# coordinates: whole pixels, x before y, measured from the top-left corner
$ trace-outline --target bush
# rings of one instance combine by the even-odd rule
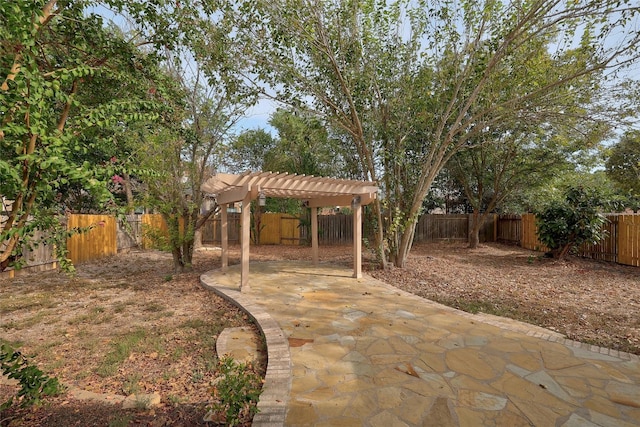
[[[5,402],[0,405],[0,410],[5,410],[14,404],[14,398],[19,398],[21,406],[27,406],[39,403],[43,396],[51,396],[59,394],[63,389],[58,380],[47,376],[35,366],[30,365],[27,358],[7,344],[5,343],[0,345],[0,366],[2,370],[2,374],[8,376],[8,378],[18,380],[21,387],[17,394]]]
[[[240,363],[229,357],[222,357],[218,363],[218,372],[220,376],[214,381],[212,393],[216,401],[212,406],[212,410],[219,413],[224,413],[227,425],[232,426],[238,425],[242,419],[250,417],[258,412],[257,404],[261,391],[262,380],[259,375],[254,372],[250,364]]]
[[[553,200],[536,213],[539,241],[550,249],[549,254],[555,258],[561,259],[578,248],[584,243],[595,244],[607,236],[602,226],[608,221],[602,212],[613,207],[614,203],[595,190],[579,186],[569,188],[565,191],[563,200]]]

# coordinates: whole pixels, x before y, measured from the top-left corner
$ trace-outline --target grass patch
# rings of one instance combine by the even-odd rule
[[[165,310],[166,308],[167,307],[162,304],[160,304],[156,302],[150,302],[146,303],[143,309],[143,311],[148,312],[160,312]]]
[[[200,318],[194,318],[183,322],[179,327],[192,330],[194,331],[186,336],[187,342],[191,345],[196,345],[197,347],[204,348],[214,349],[217,337],[224,327],[218,323],[204,320]],[[199,354],[197,361],[198,367],[205,373],[215,372],[218,362],[215,351],[206,351]],[[177,359],[179,355],[173,356]]]
[[[128,304],[124,302],[118,302],[112,306],[112,309],[114,313],[119,314],[123,313],[125,311]]]
[[[167,400],[168,402],[171,406],[176,407],[180,405],[183,401],[184,399],[179,396],[178,396],[171,394],[167,396]]]
[[[95,337],[90,338],[88,337],[85,339],[83,339],[79,347],[83,350],[93,353],[95,349],[99,346],[100,341],[99,338]]]
[[[25,295],[11,296],[0,299],[0,314],[4,314],[22,310],[31,310],[55,307],[58,302],[53,301],[50,294],[40,293],[36,293],[34,294],[30,293]]]
[[[204,320],[199,318],[194,318],[196,319],[189,319],[184,322],[179,326],[182,328],[189,328],[199,330],[210,327],[210,324]]]
[[[162,377],[162,378],[164,381],[168,381],[178,376],[178,373],[174,370],[173,369],[168,371],[163,372]]]
[[[92,307],[90,311],[91,314],[97,315],[105,312],[105,307],[101,306],[95,306],[97,307]]]
[[[474,314],[478,314],[480,312],[501,316],[506,312],[500,307],[490,302],[477,300],[467,301],[469,300],[453,299],[437,299],[442,303],[454,307],[460,310]]]
[[[185,351],[185,349],[181,347],[175,347],[171,353],[171,360],[175,362],[175,361],[179,361],[183,356]]]
[[[89,314],[81,314],[73,317],[68,320],[67,319],[67,324],[70,325],[77,325],[83,323],[89,323],[89,321],[91,317]]]
[[[139,393],[141,389],[139,382],[142,378],[141,374],[137,373],[132,373],[134,374],[130,374],[124,382],[122,388],[123,392],[128,396],[130,395]]]
[[[110,419],[108,423],[108,427],[125,427],[129,426],[132,421],[133,421],[134,415],[130,414],[118,414],[111,419]]]
[[[145,338],[138,346],[138,351],[142,352],[149,353],[155,352],[159,354],[165,354],[166,352],[164,339],[162,336],[163,331],[154,331],[154,334],[150,336],[148,334]]]
[[[7,322],[2,324],[2,329],[7,330],[11,329],[20,330],[32,327],[33,326],[42,323],[43,319],[49,314],[44,311],[40,311],[34,315],[26,318],[20,321],[15,321]]]
[[[525,311],[520,310],[506,302],[497,302],[481,300],[468,300],[457,298],[453,299],[443,298],[433,298],[437,302],[467,312],[474,314],[483,313],[503,317],[534,324],[541,324],[540,318],[536,318]]]
[[[146,331],[142,329],[138,329],[124,335],[114,338],[111,344],[112,350],[106,354],[103,360],[96,369],[96,374],[102,377],[109,377],[114,375],[117,371],[120,364],[126,360],[138,345],[146,336]]]

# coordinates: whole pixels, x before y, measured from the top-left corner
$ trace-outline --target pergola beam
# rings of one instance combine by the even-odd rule
[[[354,196],[359,196],[361,199],[361,205],[366,205],[372,202],[376,198],[376,193],[366,193],[362,194],[358,193],[353,194],[338,196],[321,197],[309,199],[308,207],[317,207],[340,206],[351,206],[352,201]]]

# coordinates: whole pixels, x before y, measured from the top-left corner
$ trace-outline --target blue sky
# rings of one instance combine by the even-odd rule
[[[275,130],[268,122],[272,113],[276,110],[277,106],[273,101],[267,100],[260,100],[257,104],[249,109],[244,117],[240,120],[236,126],[238,132],[249,129],[256,129],[261,128],[269,132],[276,137]]]

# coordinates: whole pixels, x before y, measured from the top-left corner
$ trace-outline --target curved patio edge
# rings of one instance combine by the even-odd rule
[[[212,270],[200,276],[200,283],[204,288],[212,291],[238,307],[253,319],[265,337],[268,358],[264,383],[257,407],[260,411],[254,416],[252,424],[255,427],[275,427],[284,425],[291,386],[291,359],[289,345],[284,333],[275,320],[262,308],[257,305],[248,297],[240,293],[240,291],[216,285],[215,276],[220,270]]]

